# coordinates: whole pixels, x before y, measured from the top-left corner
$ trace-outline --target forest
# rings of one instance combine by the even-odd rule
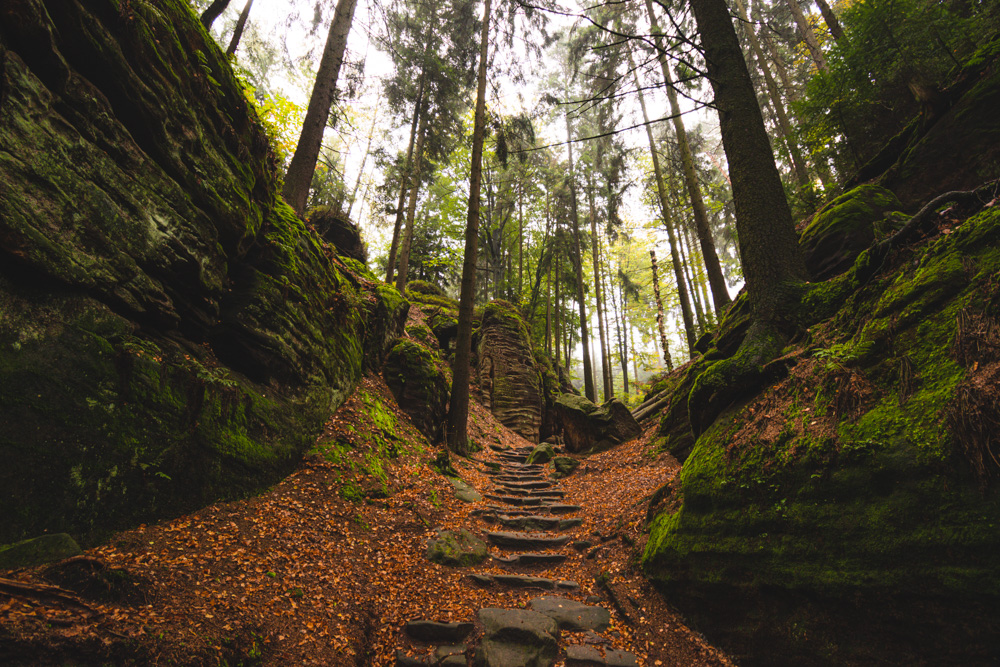
[[[0,660],[7,664],[445,665],[449,666],[995,664],[1000,658],[1000,243],[1000,6],[998,0],[617,0],[593,4],[556,0],[7,0],[0,5],[0,458]]]

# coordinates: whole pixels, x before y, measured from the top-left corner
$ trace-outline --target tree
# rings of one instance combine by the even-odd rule
[[[447,427],[447,444],[452,451],[464,455],[470,452],[467,433],[472,325],[475,293],[482,158],[486,127],[486,115],[485,104],[492,0],[485,0],[477,77],[477,93],[474,120],[468,210],[460,296],[455,358]]]
[[[228,7],[230,0],[213,0],[212,2],[201,15],[200,19],[206,30],[210,30],[213,23],[222,13]]]
[[[228,47],[226,52],[227,56],[233,56],[237,49],[245,28],[250,10],[254,0],[248,0],[240,14]]]
[[[339,0],[332,20],[300,137],[285,177],[283,195],[285,199],[300,216],[304,213],[325,127],[328,121],[336,90],[336,86],[343,60],[356,6],[358,0]]]

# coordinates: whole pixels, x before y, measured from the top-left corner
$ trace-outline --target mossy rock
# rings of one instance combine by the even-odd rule
[[[407,291],[411,291],[423,295],[430,295],[440,297],[446,297],[445,291],[440,287],[428,281],[418,280],[408,281],[406,286]]]
[[[452,567],[469,567],[479,564],[489,556],[486,543],[464,528],[457,532],[446,530],[439,530],[437,537],[429,540],[427,544],[426,557],[434,563]]]
[[[367,247],[363,240],[360,229],[345,213],[328,206],[320,206],[312,209],[306,213],[306,220],[324,240],[334,246],[339,254],[365,264],[368,258]]]
[[[428,326],[421,324],[414,324],[406,327],[406,334],[412,339],[430,349],[435,350],[439,348],[439,342],[433,332]]]
[[[975,429],[962,424],[1000,421],[1000,409],[995,401],[996,357],[986,347],[964,346],[971,322],[1000,321],[1000,291],[994,277],[1000,273],[1000,211],[988,208],[953,231],[909,249],[908,260],[848,295],[836,316],[817,326],[812,335],[829,342],[783,378],[771,381],[731,406],[700,435],[679,476],[679,493],[653,521],[642,562],[647,573],[704,632],[745,662],[840,664],[916,662],[986,664],[1000,649],[1000,531],[1000,494],[990,475],[1000,474],[1000,465],[977,474]]]
[[[451,388],[451,381],[440,360],[430,349],[414,341],[401,339],[394,346],[386,359],[383,374],[401,409],[410,417],[414,424],[431,442],[437,442],[442,436]]]
[[[542,443],[535,446],[526,459],[526,464],[545,464],[552,460],[555,456],[555,451],[553,446],[548,443]]]
[[[860,253],[872,245],[876,238],[876,228],[891,212],[902,211],[902,205],[893,193],[886,189],[875,185],[862,185],[836,198],[821,209],[801,234],[800,244],[811,278],[815,281],[824,281],[849,269]],[[884,234],[892,230],[887,226],[880,230]]]
[[[551,461],[554,471],[551,476],[558,479],[566,477],[573,473],[579,466],[579,461],[570,457],[560,456],[555,456]]]
[[[449,312],[457,316],[458,306],[458,302],[442,294],[430,293],[411,289],[408,284],[407,291],[407,297],[415,303],[420,304],[426,313],[431,312],[433,308],[439,308]]]
[[[82,550],[75,540],[69,535],[65,533],[57,533],[27,539],[16,543],[0,547],[0,570],[13,569],[38,565],[65,559],[82,554]]]

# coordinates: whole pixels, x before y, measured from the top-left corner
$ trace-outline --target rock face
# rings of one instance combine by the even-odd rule
[[[563,426],[566,446],[570,451],[592,453],[603,451],[637,436],[641,433],[641,429],[629,410],[619,399],[611,399],[599,407],[585,397],[569,394],[562,394],[555,402],[556,412]]]
[[[486,305],[476,337],[478,383],[482,391],[485,404],[499,421],[532,442],[538,442],[541,430],[544,404],[542,381],[531,347],[530,338],[523,322],[510,303],[496,301]]]
[[[720,642],[742,662],[776,664],[989,664],[1000,649],[1000,536],[996,426],[1000,421],[997,393],[1000,389],[1000,210],[992,206],[953,229],[912,245],[889,259],[884,273],[859,285],[852,270],[826,282],[811,284],[803,305],[814,309],[824,298],[836,304],[829,319],[814,320],[810,330],[814,344],[789,362],[783,373],[729,406],[698,436],[679,476],[678,488],[652,522],[643,561],[647,572],[710,639]]]
[[[811,279],[820,281],[826,280],[845,271],[852,266],[858,255],[874,243],[878,231],[883,236],[892,230],[893,223],[885,219],[890,213],[901,211],[902,205],[890,191],[874,185],[862,185],[836,198],[816,213],[813,219],[801,234],[800,245]]]
[[[363,263],[367,262],[368,254],[359,227],[342,212],[324,206],[312,209],[306,215],[307,221],[323,239],[334,247],[339,255],[350,258]]]
[[[120,5],[103,0],[72,4],[15,0],[0,5],[0,268],[0,484],[0,544],[44,531],[88,535],[147,521],[262,488],[291,470],[328,415],[352,390],[366,364],[378,366],[406,302],[358,274],[280,200],[276,162],[265,133],[227,61],[183,0]]]
[[[387,384],[394,395],[401,409],[409,415],[415,426],[433,443],[441,438],[447,412],[451,388],[451,380],[436,355],[429,349],[414,341],[400,339],[386,358],[383,373]]]

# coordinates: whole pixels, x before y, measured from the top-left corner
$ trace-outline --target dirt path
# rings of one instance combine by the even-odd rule
[[[460,477],[488,497],[469,503],[457,499],[453,483],[429,465],[435,454],[400,413],[380,377],[374,376],[330,419],[316,455],[308,457],[298,471],[266,493],[248,500],[216,504],[180,518],[126,531],[72,563],[0,574],[27,584],[55,584],[70,592],[91,611],[48,597],[0,593],[0,664],[62,664],[69,658],[81,663],[148,664],[393,665],[399,648],[413,656],[428,655],[436,645],[416,641],[403,629],[408,621],[473,622],[474,628],[463,643],[478,646],[483,635],[482,608],[525,609],[535,598],[555,596],[608,610],[607,627],[597,632],[561,630],[556,664],[565,664],[565,650],[576,643],[595,649],[603,661],[609,649],[632,652],[639,665],[729,665],[725,657],[685,626],[635,568],[648,495],[676,473],[677,463],[668,456],[647,457],[645,438],[588,459],[569,477],[549,487],[548,470],[524,469],[509,478],[529,443],[502,427],[481,406],[473,405],[470,436],[485,449],[470,460],[452,460]],[[543,564],[507,563],[491,558],[470,569],[438,565],[426,560],[426,544],[442,529],[457,531],[464,528],[491,541],[490,552],[503,558],[526,552],[563,556]],[[585,509],[555,515],[542,507],[512,505],[496,498],[542,498],[547,505],[578,505]],[[502,533],[533,533],[558,539],[548,544],[505,542]],[[577,584],[559,588],[540,581],[514,587],[510,574]],[[537,514],[558,520],[579,519],[562,525],[517,521]],[[392,427],[373,405],[388,409],[396,422]]]

